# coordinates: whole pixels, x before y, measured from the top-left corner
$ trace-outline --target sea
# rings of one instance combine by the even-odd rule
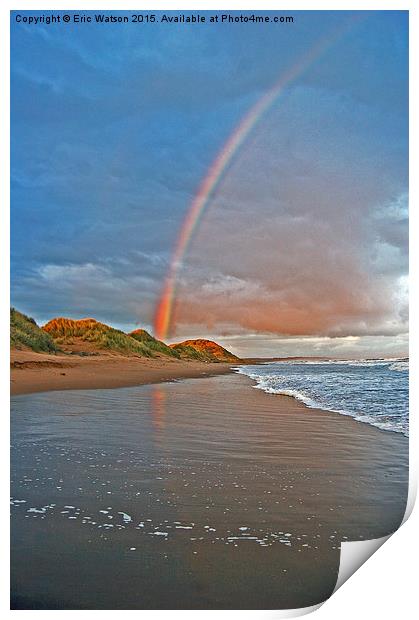
[[[248,376],[256,382],[255,388],[260,389],[268,393],[292,396],[301,401],[308,407],[328,410],[352,417],[360,421],[387,431],[401,433],[408,436],[409,418],[408,396],[409,374],[409,358],[386,359],[329,360],[292,360],[269,362],[263,364],[241,366],[236,369],[237,372]]]

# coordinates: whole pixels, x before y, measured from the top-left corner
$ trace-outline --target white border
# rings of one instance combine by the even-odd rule
[[[2,182],[0,187],[2,211],[0,231],[1,289],[0,313],[4,347],[0,360],[1,435],[4,445],[1,454],[2,494],[1,524],[2,542],[0,592],[0,609],[6,613],[20,614],[29,612],[9,611],[9,557],[5,552],[6,540],[5,532],[9,532],[9,459],[8,455],[9,445],[9,367],[7,355],[9,320],[9,198],[9,83],[10,39],[9,34],[10,10],[76,10],[85,11],[97,9],[110,10],[236,10],[272,10],[290,13],[299,10],[410,10],[410,104],[411,108],[410,147],[411,180],[410,184],[411,224],[411,265],[419,265],[418,246],[419,217],[416,206],[417,184],[415,173],[418,169],[416,111],[419,107],[417,92],[417,63],[413,61],[419,57],[417,12],[412,1],[397,2],[388,0],[355,0],[338,4],[322,0],[316,3],[308,1],[271,2],[227,1],[221,2],[185,1],[123,2],[58,0],[54,2],[35,2],[3,0],[0,7],[0,28],[2,79],[1,112],[1,158]],[[419,512],[416,508],[411,517],[389,541],[316,612],[316,618],[323,620],[347,619],[357,615],[367,619],[369,615],[391,620],[395,617],[403,619],[413,618],[417,609],[415,591],[417,587],[415,576]],[[174,620],[199,616],[246,620],[252,618],[292,617],[296,614],[266,611],[247,612],[243,611],[183,611],[168,612]],[[411,446],[417,446],[418,427],[414,419],[418,409],[417,363],[418,321],[411,321],[411,374],[415,379],[411,384]],[[33,611],[29,614],[43,619],[46,614],[62,614],[82,620],[93,615],[101,618],[141,613],[141,618],[160,618],[168,614],[162,611],[103,612],[99,611],[57,612]],[[410,480],[410,511],[417,486],[417,464],[416,449],[411,449]],[[411,282],[411,305],[413,318],[418,316],[418,288],[415,274]]]

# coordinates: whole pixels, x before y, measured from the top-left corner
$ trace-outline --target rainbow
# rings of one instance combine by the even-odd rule
[[[160,297],[157,306],[154,319],[154,332],[157,338],[165,339],[169,332],[176,290],[176,282],[178,273],[191,241],[194,232],[208,204],[232,159],[257,123],[283,92],[285,88],[298,78],[356,22],[360,20],[359,15],[351,18],[331,34],[319,41],[262,96],[250,109],[241,120],[225,143],[210,167],[207,174],[201,183],[182,224],[180,232],[175,245]]]

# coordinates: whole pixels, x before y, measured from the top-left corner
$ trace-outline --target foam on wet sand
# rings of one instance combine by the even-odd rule
[[[312,605],[327,597],[333,589],[338,572],[340,541],[376,538],[394,531],[403,516],[407,487],[407,439],[330,412],[308,409],[291,397],[268,395],[252,388],[250,379],[235,374],[158,385],[107,391],[62,392],[14,397],[12,421],[12,587],[14,608],[40,607],[123,608],[271,608]]]

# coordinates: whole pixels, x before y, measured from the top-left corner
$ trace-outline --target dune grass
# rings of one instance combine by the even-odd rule
[[[129,333],[128,335],[143,344],[156,353],[167,355],[179,359],[180,355],[177,351],[173,349],[161,341],[156,339],[152,336],[144,329],[138,329],[134,331]]]
[[[205,339],[189,340],[180,343],[169,345],[155,338],[144,329],[138,329],[128,334],[113,328],[92,318],[80,319],[76,320],[62,317],[53,319],[40,328],[33,319],[11,307],[10,316],[10,337],[11,347],[19,349],[31,349],[38,352],[45,352],[54,353],[58,351],[83,354],[92,354],[91,351],[107,350],[127,355],[133,355],[149,357],[167,356],[178,359],[205,362],[230,362],[239,361],[237,357],[216,343]]]
[[[21,349],[30,349],[36,352],[56,353],[59,349],[51,336],[40,328],[36,323],[33,318],[29,317],[13,308],[10,308],[10,344],[12,348]]]
[[[189,340],[176,344],[170,345],[172,349],[178,352],[182,359],[194,359],[198,361],[213,362],[232,362],[239,361],[239,358],[218,344],[212,341],[204,339],[198,339],[194,340]]]
[[[91,318],[76,320],[65,318],[58,318],[50,320],[42,329],[51,336],[58,345],[67,345],[78,344],[82,342],[93,344],[97,349],[110,350],[122,353],[129,353],[149,357],[153,357],[153,351],[143,343],[140,342],[121,331],[99,322]]]

